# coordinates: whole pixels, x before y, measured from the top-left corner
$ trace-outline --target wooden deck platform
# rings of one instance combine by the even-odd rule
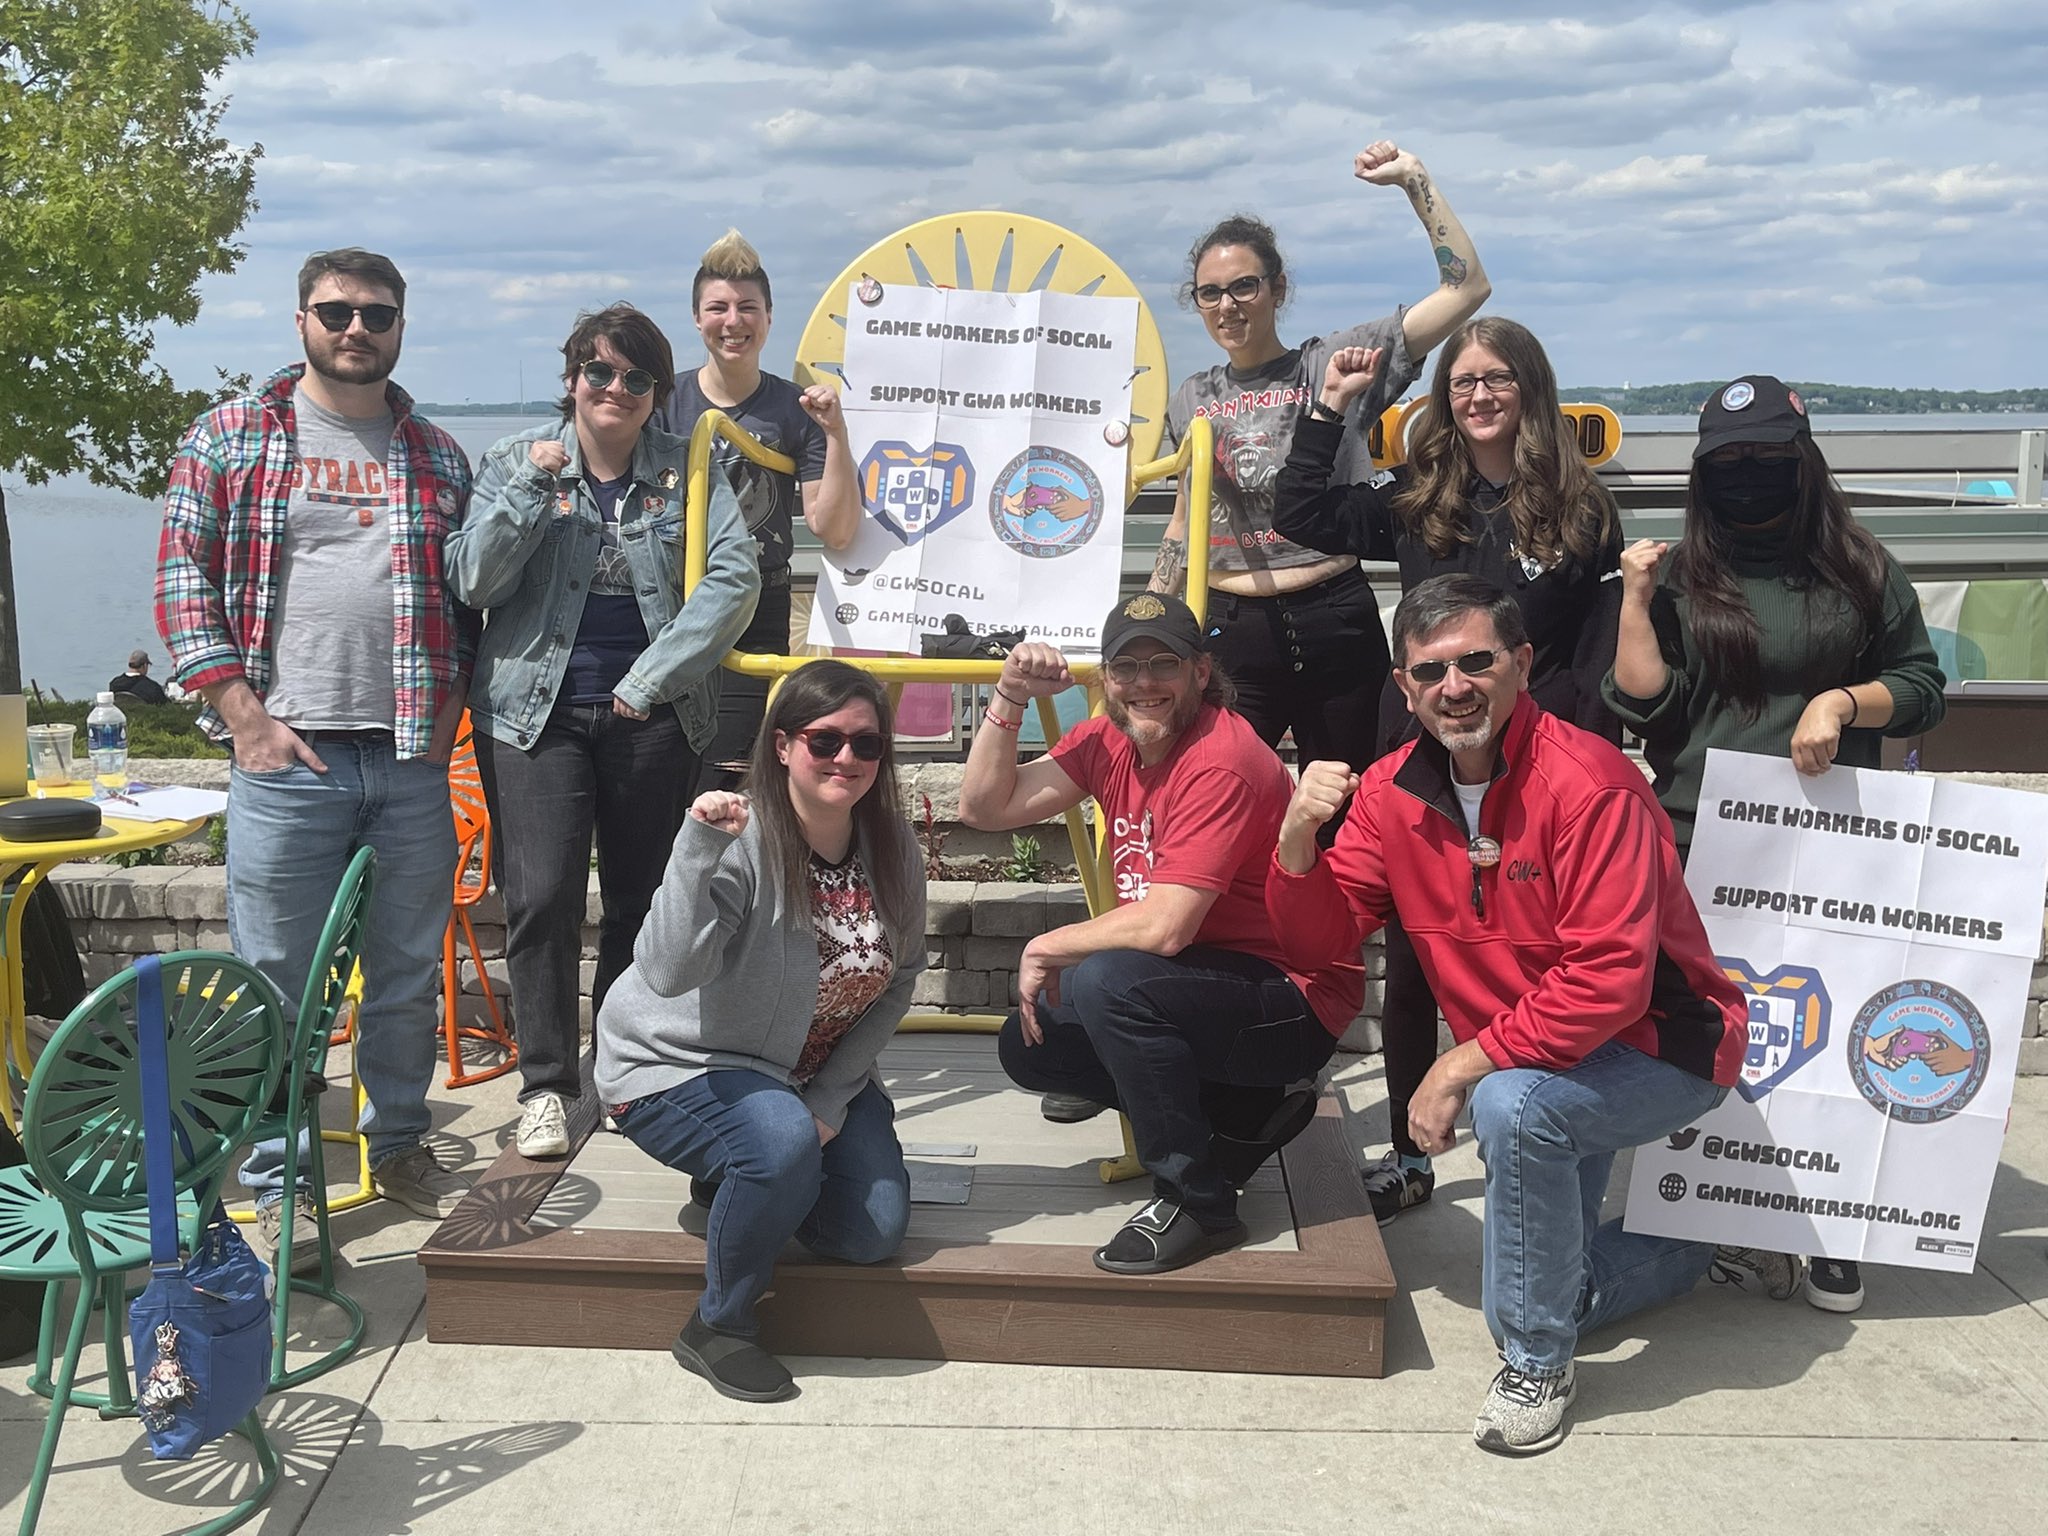
[[[905,1247],[890,1264],[868,1267],[817,1261],[792,1244],[761,1312],[765,1344],[783,1354],[1089,1365],[1376,1377],[1384,1371],[1384,1312],[1396,1282],[1342,1136],[1339,1105],[1326,1093],[1315,1121],[1246,1191],[1240,1210],[1254,1234],[1250,1245],[1163,1277],[1118,1277],[1096,1269],[1090,1255],[1150,1193],[1148,1180],[1103,1186],[1095,1164],[1118,1150],[1113,1116],[1076,1126],[1051,1126],[1001,1072],[988,1036],[899,1036],[881,1062],[915,1185],[937,1192],[971,1178],[966,1204],[915,1203]],[[703,1251],[684,1176],[655,1163],[624,1138],[596,1131],[596,1103],[586,1094],[571,1130],[575,1148],[567,1162],[533,1163],[508,1147],[418,1257],[426,1272],[428,1337],[435,1342],[666,1349],[702,1290]]]

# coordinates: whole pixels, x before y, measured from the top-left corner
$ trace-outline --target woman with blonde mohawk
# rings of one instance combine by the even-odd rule
[[[806,526],[831,550],[848,546],[864,516],[838,393],[826,384],[799,390],[791,381],[762,371],[759,360],[773,320],[771,287],[756,250],[733,228],[706,250],[693,282],[692,314],[707,351],[703,366],[680,372],[656,424],[686,439],[706,410],[719,409],[759,441],[796,462],[794,476],[763,469],[722,439],[714,454],[739,499],[747,527],[757,541],[763,590],[754,620],[735,648],[755,654],[783,654],[788,648],[794,516],[800,495]],[[722,677],[718,729],[702,758],[695,790],[735,789],[764,713],[767,681],[726,674]]]

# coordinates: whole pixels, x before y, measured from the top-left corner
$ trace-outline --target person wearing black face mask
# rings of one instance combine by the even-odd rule
[[[1641,539],[1622,554],[1623,602],[1615,663],[1602,694],[1622,723],[1640,737],[1682,856],[1689,848],[1706,754],[1713,747],[1790,757],[1802,774],[1819,775],[1837,762],[1866,769],[1880,766],[1881,737],[1915,735],[1937,726],[1945,713],[1944,680],[1908,576],[1872,534],[1856,522],[1812,435],[1804,403],[1793,389],[1770,375],[1748,375],[1718,390],[1702,410],[1681,538],[1676,547]],[[1860,1276],[1853,1263],[1816,1258],[1808,1279],[1807,1299],[1823,1311],[1854,1312],[1864,1299]]]

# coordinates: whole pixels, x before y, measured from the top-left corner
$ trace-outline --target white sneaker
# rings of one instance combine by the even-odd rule
[[[570,1148],[564,1100],[558,1093],[544,1091],[524,1102],[515,1138],[516,1148],[520,1155],[532,1159],[552,1159],[566,1156]]]
[[[1564,1420],[1575,1390],[1575,1362],[1558,1375],[1537,1377],[1504,1365],[1495,1378],[1475,1422],[1474,1441],[1483,1449],[1501,1454],[1526,1455],[1548,1450],[1562,1441]]]

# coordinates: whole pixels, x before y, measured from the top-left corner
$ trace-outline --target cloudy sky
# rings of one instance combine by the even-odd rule
[[[656,315],[686,362],[700,354],[687,315],[689,281],[704,245],[735,223],[761,248],[780,300],[767,360],[781,370],[824,284],[869,245],[917,219],[976,207],[1028,213],[1077,229],[1122,264],[1155,309],[1175,377],[1219,356],[1174,295],[1191,238],[1224,213],[1251,209],[1275,224],[1297,282],[1282,333],[1291,340],[1382,314],[1434,285],[1429,249],[1400,192],[1353,181],[1352,152],[1382,135],[1418,152],[1467,224],[1496,285],[1490,308],[1534,327],[1568,383],[1664,382],[1757,371],[1846,383],[1997,388],[2048,383],[2048,261],[2048,50],[2036,0],[1500,1],[1469,6],[1042,0],[729,0],[569,5],[522,0],[244,0],[260,39],[228,76],[230,135],[264,146],[242,268],[209,284],[200,322],[163,338],[162,355],[184,383],[208,382],[215,364],[261,372],[295,357],[293,273],[307,250],[355,242],[392,253],[412,283],[402,382],[424,400],[510,399],[523,363],[529,395],[541,395],[575,310],[627,297]]]

